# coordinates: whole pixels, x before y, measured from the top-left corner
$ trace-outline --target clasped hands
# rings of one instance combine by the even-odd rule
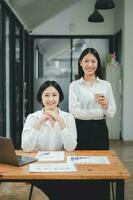
[[[52,127],[53,127],[56,121],[60,123],[59,124],[61,128],[61,129],[65,128],[65,124],[63,119],[60,115],[58,111],[44,111],[40,119],[39,120],[37,128],[40,128],[48,119],[49,121],[50,122]]]

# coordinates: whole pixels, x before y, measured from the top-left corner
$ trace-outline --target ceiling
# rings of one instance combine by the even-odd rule
[[[32,30],[38,26],[44,23],[51,18],[70,7],[79,1],[80,0],[5,0],[12,6],[15,11],[15,12],[19,17],[24,24],[28,29],[28,30]]]
[[[51,18],[55,17],[55,16],[69,8],[81,0],[4,0],[7,1],[10,6],[15,12],[19,18],[23,23],[27,30],[32,31],[39,26],[44,23]],[[39,48],[42,53],[47,55],[47,60],[50,60],[66,50],[67,49],[65,48],[70,49],[70,41],[66,40],[57,40],[55,39],[51,40],[40,38],[42,39],[37,39],[35,40],[36,44]]]
[[[25,26],[27,30],[32,31],[36,28],[43,24],[50,19],[69,8],[80,1],[85,1],[83,0],[4,0],[7,1],[21,20]],[[41,39],[36,39],[36,43],[42,53],[47,54],[47,59],[50,60],[57,56],[61,53],[67,51],[65,50],[70,50],[70,45],[68,41],[69,40],[56,40],[58,39],[49,40],[45,38],[39,38]],[[79,43],[75,46],[78,47]],[[96,0],[91,0],[92,2]],[[90,0],[86,1],[90,2]]]

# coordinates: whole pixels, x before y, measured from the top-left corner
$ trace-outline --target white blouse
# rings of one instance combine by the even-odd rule
[[[75,121],[73,116],[69,113],[59,110],[59,112],[61,116],[64,120],[66,127],[63,129],[61,129],[59,124],[60,123],[56,122],[53,128],[48,120],[41,126],[40,130],[33,128],[34,124],[41,118],[43,111],[44,110],[41,110],[34,113],[30,114],[29,114],[24,125],[24,127],[22,133],[22,149],[27,152],[30,152],[34,150],[36,151],[41,150],[61,150],[72,151],[76,148],[77,142],[77,134]]]
[[[112,119],[115,114],[116,110],[116,106],[112,90],[111,84],[107,81],[97,78],[94,84],[92,85],[88,84],[83,78],[77,79],[79,80],[74,81],[70,84],[69,91],[69,110],[70,112],[75,118],[83,120],[96,120],[105,118],[106,116]],[[108,108],[106,109],[102,109],[100,105],[96,102],[95,98],[95,94],[98,93],[102,93],[107,97],[108,101]]]

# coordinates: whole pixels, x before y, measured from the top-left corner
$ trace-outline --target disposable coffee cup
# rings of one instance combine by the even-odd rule
[[[104,96],[104,94],[102,93],[96,93],[94,94],[96,102],[98,102],[102,96],[103,98]]]

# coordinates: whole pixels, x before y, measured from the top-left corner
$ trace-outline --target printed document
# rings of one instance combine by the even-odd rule
[[[40,161],[64,161],[64,151],[38,151],[36,158]]]
[[[110,164],[109,160],[107,156],[68,156],[67,158],[67,162],[70,162],[76,164]]]
[[[48,164],[30,164],[29,167],[29,172],[75,172],[76,170],[75,165],[74,167],[73,163],[62,163],[56,164],[58,163],[54,164],[51,164],[52,163]]]

